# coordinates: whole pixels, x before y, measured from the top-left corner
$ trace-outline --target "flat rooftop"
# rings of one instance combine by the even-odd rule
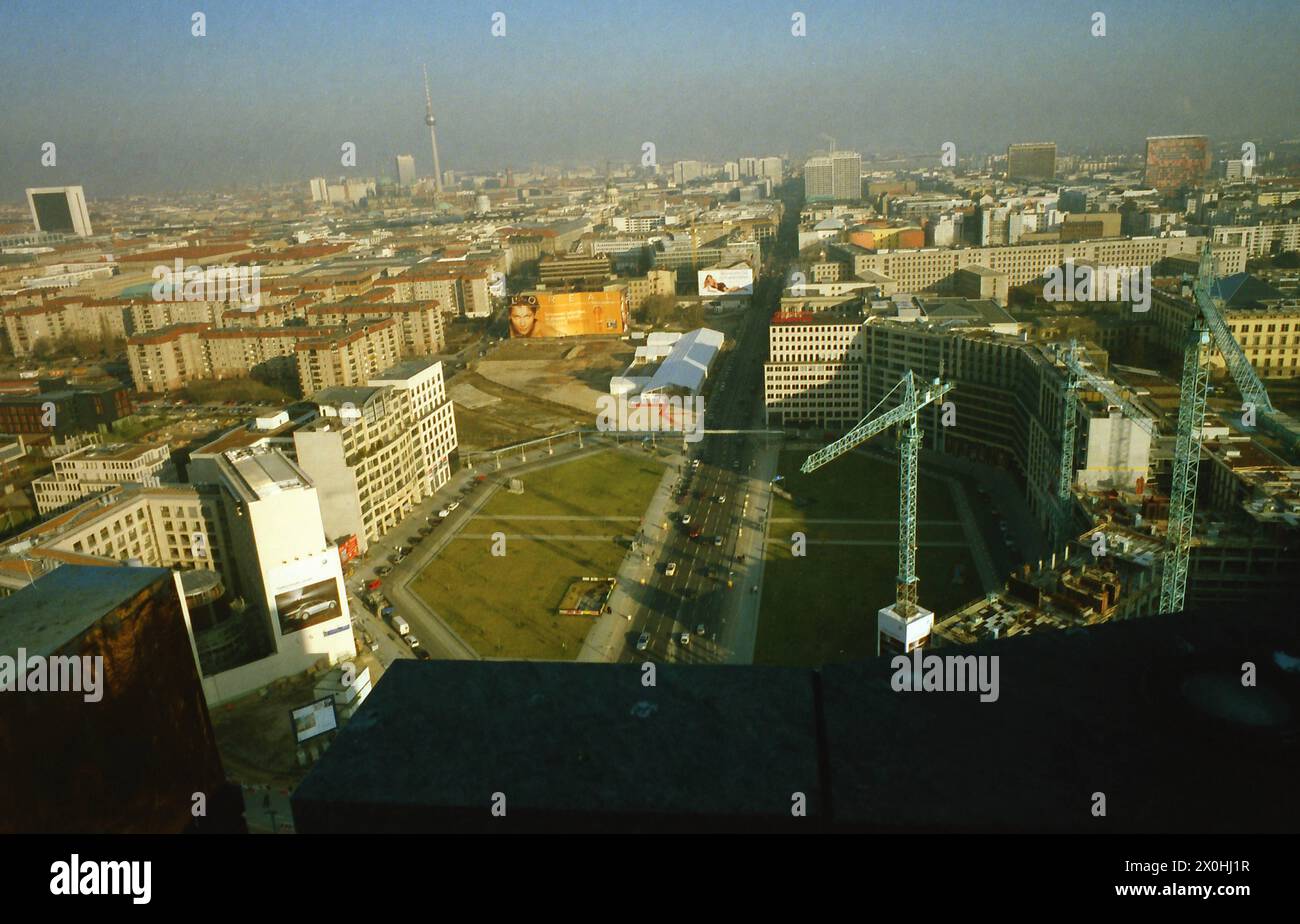
[[[161,568],[81,566],[66,563],[51,575],[37,578],[36,583],[0,599],[0,654],[14,655],[18,647],[26,648],[28,655],[50,656],[92,626],[103,616],[171,572]]]
[[[1087,832],[1293,832],[1300,824],[1300,795],[1294,785],[1300,738],[1300,627],[1290,613],[1246,609],[1227,618],[1218,609],[1137,619],[924,653],[998,657],[998,696],[988,703],[976,693],[895,692],[891,658],[813,669],[657,666],[656,686],[642,686],[640,666],[539,662],[397,661],[291,797],[298,832],[769,830]],[[1258,685],[1242,687],[1239,667],[1246,660],[1258,666]],[[1108,796],[1107,816],[1091,815],[1095,792]],[[508,800],[505,819],[490,813],[494,792]],[[807,797],[807,817],[793,817],[794,793]]]

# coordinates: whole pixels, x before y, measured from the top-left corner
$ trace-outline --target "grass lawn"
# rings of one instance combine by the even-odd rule
[[[615,537],[632,537],[663,471],[663,463],[645,452],[609,450],[522,477],[525,493],[515,496],[501,489],[409,586],[424,598],[460,636],[485,657],[529,659],[573,659],[593,622],[589,617],[557,616],[556,609],[566,589],[576,577],[614,575],[627,550]],[[506,533],[506,556],[491,556],[491,533]],[[571,517],[576,519],[521,520],[514,517]],[[584,539],[522,538],[526,536],[578,536]]]
[[[897,564],[897,465],[856,454],[847,455],[806,476],[797,471],[806,454],[786,452],[781,457],[782,486],[795,500],[776,499],[766,552],[762,607],[755,653],[756,664],[810,666],[874,655],[875,612],[894,599]],[[980,587],[947,485],[921,476],[919,487],[918,570],[921,603],[938,614],[978,596]],[[804,532],[808,541],[806,556],[793,557],[789,537],[795,531]],[[837,544],[856,540],[885,543],[869,545]],[[883,520],[879,523],[854,523],[850,520]]]

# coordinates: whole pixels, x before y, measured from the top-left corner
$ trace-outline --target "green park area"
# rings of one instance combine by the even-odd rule
[[[576,578],[614,576],[665,468],[661,461],[639,449],[608,450],[520,476],[524,493],[514,495],[502,487],[409,585],[467,642],[485,657],[520,659],[574,659],[592,623],[591,617],[557,615],[557,608],[566,590]],[[492,555],[495,533],[505,535],[505,555]]]
[[[766,551],[762,604],[754,661],[758,664],[810,667],[875,655],[875,612],[894,600],[897,568],[898,471],[892,456],[887,461],[860,452],[848,454],[805,476],[798,471],[806,453],[785,451],[780,458],[781,480],[776,483],[789,497],[775,496]],[[922,475],[919,481],[917,574],[920,580],[920,603],[938,615],[979,595],[980,586],[947,483]],[[794,556],[790,537],[798,531],[806,536],[806,555]]]

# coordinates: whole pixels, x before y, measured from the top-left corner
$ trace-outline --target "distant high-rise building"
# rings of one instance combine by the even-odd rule
[[[1056,164],[1056,143],[1018,143],[1007,146],[1007,176],[1012,179],[1037,180],[1050,180],[1055,176]]]
[[[1202,183],[1211,166],[1209,139],[1202,135],[1173,135],[1146,138],[1146,184],[1160,191],[1172,191],[1184,187],[1196,186]]]
[[[771,179],[774,183],[778,183],[782,181],[783,177],[784,166],[782,158],[778,156],[770,156],[758,159],[757,166],[757,176]]]
[[[811,158],[805,163],[805,195],[808,200],[854,200],[862,198],[862,163],[860,154],[849,151],[834,151],[830,155]]]
[[[83,188],[79,186],[28,188],[26,193],[32,218],[37,231],[70,233],[85,237],[90,236],[92,232]]]
[[[741,177],[753,177],[760,176],[759,167],[759,159],[755,157],[740,157],[738,163]]]
[[[676,185],[680,186],[699,178],[705,174],[704,164],[695,160],[688,160],[684,161],[676,161],[673,165],[673,178]]]
[[[410,155],[398,155],[395,160],[396,162],[397,180],[399,185],[404,187],[413,185],[416,177],[414,156]]]
[[[724,164],[724,171],[728,180],[738,180],[740,177],[740,172],[739,163],[731,161]]]
[[[329,203],[329,198],[328,184],[325,178],[318,177],[310,180],[311,193],[313,202],[320,202]]]

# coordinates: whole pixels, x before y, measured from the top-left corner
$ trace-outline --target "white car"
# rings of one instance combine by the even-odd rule
[[[453,501],[447,506],[446,510],[449,512],[456,510],[460,505],[460,501]]]
[[[682,525],[689,525],[691,521],[691,514],[683,514],[681,520]]]
[[[338,605],[337,601],[329,600],[303,606],[300,605],[288,618],[292,620],[297,620],[304,621],[315,615],[332,610],[337,609]]]
[[[412,650],[417,649],[420,645],[418,638],[413,635],[408,634],[404,638]]]
[[[438,513],[438,517],[444,519],[449,516],[450,512],[451,512],[449,508],[442,508]]]
[[[675,575],[677,571],[677,564],[674,562],[668,562],[665,568],[665,576],[671,577]]]

